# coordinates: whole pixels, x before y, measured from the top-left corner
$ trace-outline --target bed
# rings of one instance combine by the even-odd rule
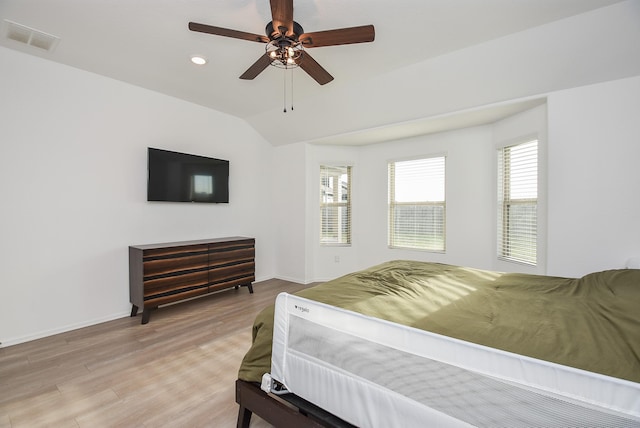
[[[504,408],[516,408],[510,400],[528,405],[518,412],[536,414],[557,402],[569,403],[570,413],[559,426],[583,417],[594,426],[640,426],[640,269],[609,270],[575,278],[567,278],[489,271],[442,264],[402,260],[384,263],[296,293],[278,297],[279,304],[264,309],[254,321],[252,346],[243,360],[236,385],[236,399],[240,406],[237,426],[247,426],[253,412],[277,426],[383,426],[391,420],[395,426],[411,426],[410,420],[430,420],[435,425],[467,426],[500,425],[501,420],[513,425],[513,419],[498,419]],[[485,392],[464,395],[475,382],[505,390],[506,402],[487,396],[488,402],[499,402],[495,410],[477,420],[477,409],[469,413],[467,403]],[[460,409],[450,412],[420,398],[430,390],[439,401],[444,395]],[[438,384],[439,380],[418,379],[430,370],[455,380],[450,386]],[[259,388],[265,373],[274,375],[266,377],[268,394]],[[363,367],[375,367],[376,373],[357,372]],[[400,390],[415,382],[412,393]],[[589,412],[603,413],[604,420],[597,419]],[[531,419],[523,418],[522,426],[531,426]],[[486,407],[486,402],[477,402],[478,409]],[[289,392],[279,396],[281,385]]]

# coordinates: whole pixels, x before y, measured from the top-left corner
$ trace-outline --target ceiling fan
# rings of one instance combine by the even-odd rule
[[[293,0],[270,0],[272,19],[266,26],[265,31],[267,36],[191,22],[188,28],[193,31],[257,42],[266,44],[265,53],[239,77],[251,81],[270,65],[286,68],[300,67],[321,85],[328,83],[334,79],[305,49],[319,47],[370,42],[374,41],[375,35],[374,25],[369,25],[306,33],[300,25],[293,20]]]

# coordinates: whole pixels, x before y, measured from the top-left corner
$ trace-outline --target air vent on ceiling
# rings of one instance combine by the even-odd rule
[[[59,41],[59,38],[53,35],[8,20],[4,20],[4,37],[8,39],[29,45],[47,51],[53,51],[53,50]]]

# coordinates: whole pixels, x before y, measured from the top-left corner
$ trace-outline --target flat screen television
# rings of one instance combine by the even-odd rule
[[[148,147],[148,172],[147,201],[221,203],[229,203],[229,161]]]

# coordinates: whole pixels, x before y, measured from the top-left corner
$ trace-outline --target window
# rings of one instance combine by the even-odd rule
[[[537,262],[537,213],[538,191],[538,141],[535,140],[520,144],[502,148],[498,150],[498,237],[498,258],[529,264],[535,266]]]
[[[351,166],[320,166],[320,243],[326,245],[347,245],[351,244]]]
[[[445,156],[403,161],[389,162],[389,246],[393,248],[401,248],[420,249],[434,251],[445,251]]]

